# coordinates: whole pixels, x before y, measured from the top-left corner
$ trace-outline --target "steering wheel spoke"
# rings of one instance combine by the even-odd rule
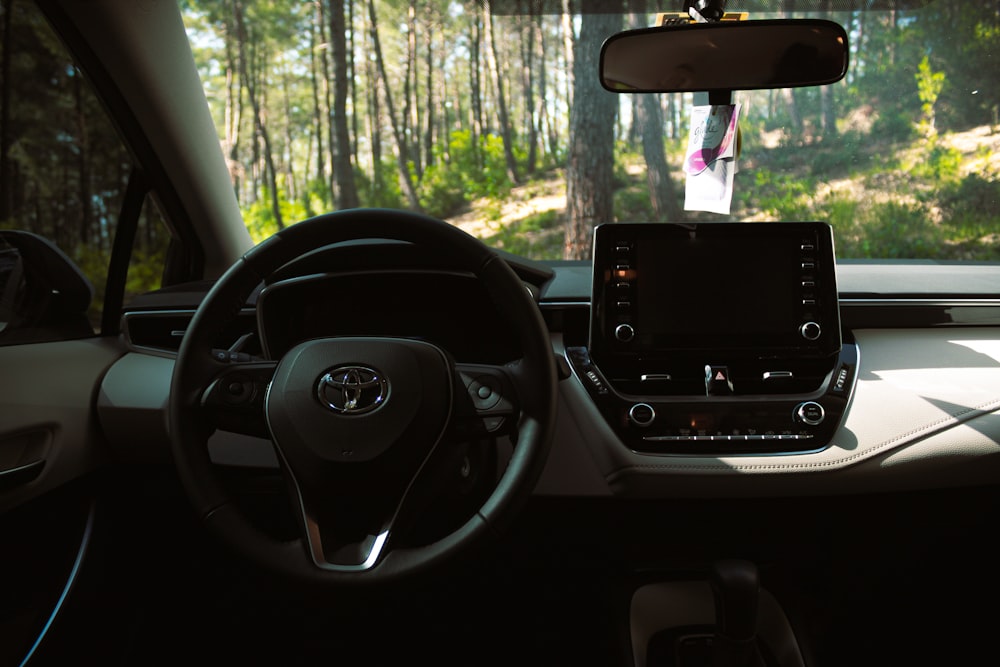
[[[329,489],[325,493],[312,482],[308,491],[302,488],[301,478],[296,478],[294,495],[300,512],[300,524],[305,543],[314,565],[323,570],[343,572],[358,572],[374,568],[388,551],[389,538],[392,532],[394,512],[390,511],[392,501],[386,497],[373,498],[369,495],[352,490],[345,491],[340,484],[329,476],[325,482],[341,492],[335,493]]]
[[[278,363],[271,361],[261,362],[240,362],[223,365],[202,394],[201,406],[210,426],[220,430],[267,438],[269,435],[264,416],[265,395]]]

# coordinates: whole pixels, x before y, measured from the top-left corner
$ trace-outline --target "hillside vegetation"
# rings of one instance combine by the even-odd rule
[[[1000,130],[987,125],[960,132],[895,141],[877,140],[859,131],[848,131],[837,142],[804,144],[791,151],[781,144],[781,129],[746,140],[735,187],[733,215],[726,217],[704,215],[704,220],[766,221],[787,220],[820,220],[834,225],[838,255],[843,258],[899,258],[930,257],[955,260],[1000,260]],[[565,175],[561,169],[552,169],[526,185],[515,187],[500,198],[479,197],[449,221],[492,244],[519,254],[548,259],[561,259],[566,209]],[[616,171],[615,221],[647,221],[652,219],[641,154],[623,153]],[[673,173],[680,174],[683,145],[675,141],[668,152]],[[678,193],[684,192],[678,177]]]

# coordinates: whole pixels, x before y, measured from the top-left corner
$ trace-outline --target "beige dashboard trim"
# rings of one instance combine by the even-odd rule
[[[819,452],[805,454],[715,457],[681,456],[651,456],[633,453],[615,438],[615,446],[592,452],[602,465],[609,485],[619,493],[645,495],[662,489],[661,478],[685,478],[690,489],[706,477],[749,478],[763,475],[802,478],[819,473],[838,474],[838,489],[844,486],[843,475],[858,473],[857,481],[875,488],[916,475],[925,484],[925,476],[939,474],[945,484],[950,470],[959,465],[967,475],[969,466],[979,466],[983,477],[1000,473],[1000,365],[1000,327],[961,328],[862,330],[853,332],[860,351],[859,369],[852,403],[829,448]],[[815,480],[794,482],[798,492]]]

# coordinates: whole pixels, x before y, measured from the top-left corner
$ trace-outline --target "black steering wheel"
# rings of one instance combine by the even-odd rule
[[[174,458],[184,488],[208,527],[236,550],[265,567],[311,583],[339,584],[380,583],[443,563],[499,529],[527,499],[541,474],[553,436],[557,377],[547,329],[532,296],[509,266],[481,242],[452,225],[423,215],[395,210],[357,209],[323,215],[292,225],[249,251],[220,278],[202,302],[187,329],[174,366],[169,405],[169,428]],[[457,364],[441,347],[423,340],[383,337],[335,337],[302,341],[277,360],[249,361],[212,347],[225,326],[238,314],[252,292],[279,268],[311,251],[340,242],[368,238],[390,239],[443,250],[457,268],[476,275],[491,296],[496,308],[515,336],[523,357],[505,366]],[[277,452],[302,536],[290,542],[271,537],[247,519],[221,481],[207,450],[208,437],[218,428],[269,436]],[[509,435],[514,445],[511,457],[486,501],[461,526],[433,542],[415,545],[395,538],[423,511],[444,467],[454,466],[458,443],[499,433]]]

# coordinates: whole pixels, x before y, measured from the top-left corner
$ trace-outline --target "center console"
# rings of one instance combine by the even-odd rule
[[[857,367],[857,348],[842,341],[832,231],[828,224],[813,222],[777,223],[605,224],[595,229],[592,306],[589,345],[567,349],[569,360],[614,431],[635,452],[655,454],[725,454],[817,451],[827,446],[847,407]]]

